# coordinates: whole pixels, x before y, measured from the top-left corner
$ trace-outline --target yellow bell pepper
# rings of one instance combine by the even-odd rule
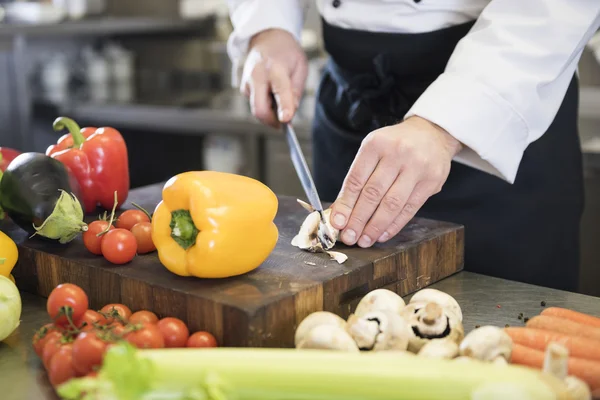
[[[0,275],[8,277],[11,273],[18,260],[18,250],[16,245],[14,241],[7,235],[4,232],[0,231]]]
[[[165,185],[162,192],[162,200],[157,206],[152,218],[152,238],[157,250],[160,261],[169,271],[181,276],[192,276],[202,278],[224,278],[240,275],[258,268],[274,249],[277,242],[279,233],[274,221],[278,206],[278,198],[265,184],[251,178],[234,174],[212,171],[192,171],[179,174],[171,178]]]

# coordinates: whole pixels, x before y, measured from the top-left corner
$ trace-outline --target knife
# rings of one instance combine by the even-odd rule
[[[317,235],[319,240],[326,250],[334,246],[334,242],[332,239],[332,235],[326,223],[323,213],[323,207],[320,199],[309,168],[306,161],[292,125],[290,123],[286,124],[282,124],[286,136],[287,142],[289,146],[291,159],[297,174],[311,206],[319,213],[321,219]]]

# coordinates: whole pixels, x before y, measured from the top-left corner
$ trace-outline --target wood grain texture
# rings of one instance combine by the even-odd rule
[[[137,257],[127,265],[117,266],[87,251],[79,238],[65,246],[34,238],[29,240],[24,232],[8,222],[3,222],[0,228],[14,239],[19,247],[20,259],[13,273],[22,290],[47,297],[52,289],[60,283],[69,282],[79,285],[89,294],[91,308],[98,309],[108,303],[126,303],[132,310],[149,309],[161,316],[175,316],[187,322],[192,330],[209,330],[223,346],[292,347],[295,327],[309,313],[320,310],[329,310],[345,318],[350,314],[362,296],[374,289],[385,287],[404,296],[462,270],[464,241],[463,226],[423,219],[415,219],[392,241],[367,249],[336,246],[350,257],[341,266],[324,254],[312,254],[293,247],[290,243],[308,213],[293,198],[281,197],[276,222],[280,232],[278,244],[267,260],[255,271],[233,278],[214,280],[180,277],[171,273],[161,265],[155,253]],[[161,198],[162,183],[133,190],[128,199],[152,211]]]

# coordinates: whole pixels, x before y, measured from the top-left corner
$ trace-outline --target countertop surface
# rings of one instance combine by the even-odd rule
[[[465,331],[469,332],[478,325],[492,324],[499,326],[519,326],[524,324],[518,317],[521,312],[526,317],[531,317],[540,313],[543,308],[541,303],[545,301],[545,306],[560,306],[595,315],[600,316],[600,298],[593,297],[509,281],[466,272],[461,272],[431,286],[454,296],[461,306],[464,316]],[[22,321],[20,327],[0,345],[0,384],[3,400],[26,400],[56,399],[39,360],[30,346],[34,331],[48,321],[44,299],[24,292],[21,297],[23,302]]]

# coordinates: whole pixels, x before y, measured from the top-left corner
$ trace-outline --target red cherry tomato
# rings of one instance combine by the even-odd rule
[[[76,321],[80,319],[88,308],[88,298],[85,292],[79,286],[68,283],[57,285],[50,294],[47,301],[47,311],[49,315],[54,321],[56,325],[65,326],[69,325],[68,319],[65,315],[69,314],[72,321]]]
[[[54,354],[49,363],[48,373],[51,384],[55,387],[77,376],[77,374],[73,366],[72,344],[65,344]]]
[[[98,312],[90,309],[87,309],[83,315],[80,320],[78,320],[76,325],[78,326],[80,330],[87,331],[94,329],[97,326],[101,326],[106,324],[107,322],[106,318]]]
[[[139,222],[131,228],[131,233],[135,236],[137,244],[137,254],[146,254],[155,251],[156,249],[152,239],[152,226],[151,222]]]
[[[117,322],[127,322],[132,314],[130,308],[123,304],[116,303],[114,304],[108,304],[103,307],[100,311],[100,313],[106,316],[107,323],[111,324],[116,321]]]
[[[32,341],[32,345],[36,354],[40,357],[42,357],[43,348],[48,339],[55,335],[62,336],[59,332],[57,327],[52,323],[48,323],[38,330],[34,335]]]
[[[118,229],[111,230],[104,234],[101,244],[102,255],[110,262],[114,264],[124,264],[130,262],[135,257],[137,250],[137,244],[135,236],[128,230],[117,228]]]
[[[117,228],[129,230],[135,225],[140,222],[150,222],[150,220],[146,214],[143,211],[135,209],[137,210],[128,210],[123,212],[118,218],[116,224],[115,224]]]
[[[138,348],[162,348],[165,346],[165,342],[159,328],[154,324],[143,323],[140,327],[136,327],[125,335],[125,340]]]
[[[207,348],[218,347],[216,339],[211,333],[203,331],[199,331],[192,334],[187,341],[187,347],[203,348]]]
[[[84,232],[82,236],[85,247],[92,253],[96,255],[102,255],[101,244],[104,235],[98,237],[97,234],[106,230],[108,226],[108,221],[97,220],[88,224],[88,230]],[[112,224],[109,230],[116,229]]]
[[[52,335],[46,342],[43,349],[41,359],[45,369],[48,370],[51,358],[57,353],[64,344],[62,341],[62,335]]]
[[[157,325],[164,339],[165,347],[185,347],[189,336],[189,330],[185,323],[181,320],[177,318],[171,317],[167,317],[160,320]]]
[[[109,330],[111,333],[113,338],[116,339],[120,339],[123,334],[124,334],[126,329],[124,325],[118,322],[114,322],[108,326]]]
[[[129,319],[129,323],[131,324],[148,323],[157,323],[159,320],[156,314],[150,311],[145,310],[141,310],[134,313],[133,313]]]
[[[73,344],[72,354],[73,356],[73,366],[76,372],[82,376],[87,374],[93,370],[93,368],[101,365],[108,343],[98,337],[97,332],[93,331],[79,333]]]

